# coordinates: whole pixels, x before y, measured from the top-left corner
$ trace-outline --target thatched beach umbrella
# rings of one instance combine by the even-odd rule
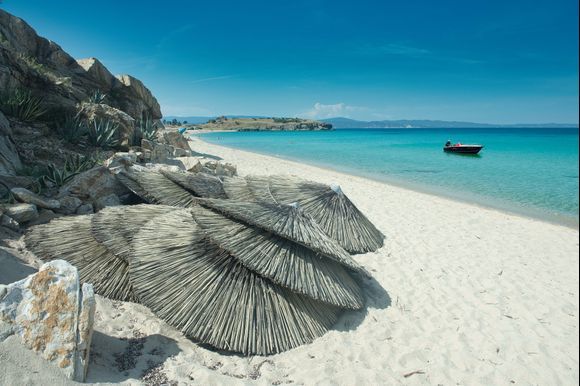
[[[258,201],[248,186],[246,179],[242,177],[223,177],[223,188],[228,198],[239,201]]]
[[[158,171],[141,171],[131,170],[118,173],[117,177],[124,185],[134,193],[149,203],[153,203],[179,207],[189,207],[195,205],[196,201],[196,196],[191,192],[166,177]]]
[[[115,255],[128,263],[132,256],[132,241],[134,236],[144,224],[160,215],[176,210],[175,207],[160,205],[154,205],[140,204],[142,205],[109,207],[100,211],[92,217],[91,226],[91,230],[93,237]]]
[[[161,170],[160,172],[167,178],[195,195],[199,197],[214,198],[228,198],[223,188],[221,180],[215,176],[203,173],[194,173],[177,171]]]
[[[275,176],[271,176],[269,180],[269,191],[278,203],[284,204],[298,202],[305,212],[311,215],[327,234],[344,248],[351,253],[364,253],[377,250],[383,246],[384,236],[348,198],[342,191],[338,185],[329,186],[324,184],[294,178]]]
[[[92,283],[96,293],[117,300],[136,301],[129,278],[128,265],[126,261],[116,256],[94,238],[91,227],[92,215],[87,216],[65,217],[52,220],[50,223],[37,226],[29,230],[25,237],[25,243],[28,249],[44,260],[63,259],[69,262],[77,268],[82,282]]]
[[[229,217],[257,227],[299,244],[333,260],[355,271],[367,273],[359,264],[355,262],[345,250],[332,239],[328,237],[316,222],[296,205],[279,205],[260,202],[245,202],[230,200],[201,199],[197,202],[205,207],[212,209]]]
[[[375,251],[383,246],[384,236],[348,198],[337,185],[331,186],[288,176],[246,176],[224,184],[224,188],[230,199],[282,204],[298,203],[304,211],[311,215],[331,238],[335,240],[347,251],[354,254]]]
[[[134,255],[131,265],[131,275],[135,290],[140,300],[160,317],[189,336],[218,348],[248,354],[266,355],[290,349],[309,342],[326,332],[335,322],[339,308],[294,293],[278,286],[247,269],[241,263],[209,241],[201,230],[191,218],[191,213],[184,209],[157,217],[143,227],[134,238]]]
[[[361,289],[342,265],[311,250],[301,245],[260,228],[234,220],[198,205],[192,211],[195,220],[209,239],[215,244],[229,253],[247,268],[261,276],[270,280],[297,293],[344,308],[358,309],[363,307],[364,303]]]

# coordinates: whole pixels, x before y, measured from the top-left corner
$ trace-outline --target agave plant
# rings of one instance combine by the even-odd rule
[[[42,103],[42,99],[34,96],[27,90],[18,89],[14,89],[4,93],[0,97],[0,108],[5,114],[16,118],[26,122],[30,122],[35,121],[43,115],[45,114],[46,110]]]
[[[72,173],[78,174],[90,169],[94,167],[97,163],[96,159],[88,156],[84,156],[79,154],[75,154],[66,158],[65,162],[64,169]]]
[[[103,93],[101,90],[97,89],[89,96],[88,101],[91,103],[100,104],[105,102],[107,97],[107,94]]]
[[[147,116],[137,122],[137,129],[141,135],[142,139],[145,139],[151,141],[156,141],[159,128],[157,124],[151,117]]]
[[[117,133],[119,128],[119,124],[111,120],[107,119],[103,119],[95,118],[89,127],[88,135],[89,143],[95,146],[106,148],[114,147],[118,144]]]
[[[70,114],[65,116],[64,120],[63,120],[57,124],[56,129],[59,135],[65,140],[70,143],[75,144],[79,142],[80,138],[88,132],[88,126],[85,120],[84,120],[77,114],[74,115]]]
[[[49,186],[52,185],[58,187],[62,186],[76,175],[79,173],[75,172],[72,172],[66,168],[58,168],[55,164],[51,163],[47,165],[44,175],[42,177],[42,181],[45,186]]]

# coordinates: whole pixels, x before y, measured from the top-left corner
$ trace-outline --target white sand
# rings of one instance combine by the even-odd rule
[[[364,283],[368,309],[344,314],[335,329],[308,345],[270,357],[244,357],[218,353],[196,345],[158,319],[142,306],[99,298],[92,360],[88,381],[139,384],[145,368],[161,362],[160,375],[179,384],[324,384],[365,385],[376,384],[511,385],[560,385],[579,384],[578,333],[579,298],[578,230],[453,201],[315,167],[208,144],[196,140],[192,145],[195,151],[218,155],[237,165],[240,174],[294,174],[324,183],[339,183],[344,191],[387,237],[386,246],[376,253],[354,256],[375,278]],[[6,359],[10,352],[0,345],[0,367],[13,371]],[[130,344],[119,339],[145,336],[143,343],[136,339]],[[42,384],[42,372],[36,380]]]

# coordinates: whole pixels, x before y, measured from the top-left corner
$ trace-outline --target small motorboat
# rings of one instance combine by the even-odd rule
[[[454,153],[469,154],[478,154],[484,146],[477,144],[462,144],[460,143],[452,144],[451,141],[447,141],[443,149],[446,152]]]

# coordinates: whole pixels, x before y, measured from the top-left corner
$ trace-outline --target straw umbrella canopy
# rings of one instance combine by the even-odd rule
[[[278,203],[285,204],[293,202],[298,202],[305,212],[310,214],[328,235],[335,240],[345,249],[351,253],[364,253],[377,250],[382,247],[385,237],[349,199],[337,185],[329,185],[293,178],[277,176],[271,176],[269,180],[269,191]]]
[[[144,224],[158,216],[175,210],[175,207],[160,205],[154,205],[140,204],[142,205],[108,207],[103,209],[92,217],[91,226],[91,231],[94,238],[116,256],[129,263],[132,256],[132,240],[134,236]]]
[[[248,186],[246,179],[239,177],[223,177],[223,188],[228,198],[239,201],[257,201],[255,196]]]
[[[129,189],[134,193],[149,203],[153,203],[179,207],[189,207],[196,204],[196,196],[191,192],[185,189],[178,184],[170,180],[158,171],[141,171],[131,170],[121,172],[117,175],[120,181]]]
[[[197,205],[192,211],[194,219],[211,241],[229,253],[243,264],[247,268],[283,287],[318,300],[344,308],[359,309],[363,307],[364,301],[360,288],[343,266],[333,260],[324,257],[301,245],[260,228],[246,224],[226,217],[209,209]]]
[[[179,210],[158,217],[144,226],[134,238],[134,256],[130,265],[131,275],[135,290],[140,300],[160,317],[192,338],[221,349],[249,354],[266,355],[290,349],[309,342],[322,335],[335,323],[339,308],[300,295],[278,286],[245,268],[241,263],[207,239],[187,210]]]
[[[227,196],[222,185],[222,181],[218,177],[203,173],[180,172],[165,170],[159,171],[168,179],[189,191],[193,192],[197,197],[218,198],[227,198]]]
[[[63,259],[69,262],[77,268],[82,282],[92,283],[96,293],[115,300],[136,301],[129,278],[128,265],[126,261],[116,256],[94,238],[92,232],[92,215],[87,216],[65,217],[52,220],[50,223],[37,226],[30,229],[25,237],[25,243],[28,249],[44,260]]]
[[[316,222],[296,205],[279,205],[260,202],[243,202],[231,200],[200,199],[198,204],[214,210],[224,215],[265,230],[299,244],[340,263],[354,271],[366,273],[364,269],[350,257],[348,253],[335,241],[327,236]]]

